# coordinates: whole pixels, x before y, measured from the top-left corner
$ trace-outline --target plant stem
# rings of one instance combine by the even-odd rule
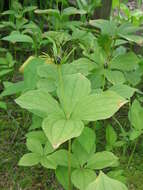
[[[134,155],[136,148],[137,144],[137,140],[136,140],[133,148],[130,156],[128,162],[127,167],[128,169],[130,165]]]
[[[68,183],[69,181],[68,186],[68,190],[72,190],[71,181],[71,138],[68,142]]]
[[[126,133],[123,127],[119,121],[113,116],[114,117],[112,117],[115,122],[117,123],[120,128],[122,133],[124,136],[125,138],[126,134]]]

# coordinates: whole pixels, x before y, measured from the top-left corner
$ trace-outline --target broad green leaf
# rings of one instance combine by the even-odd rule
[[[28,154],[24,154],[20,160],[18,164],[18,165],[23,166],[33,166],[39,163],[41,158],[39,154],[35,153],[26,153]]]
[[[7,106],[5,102],[1,101],[0,102],[0,108],[6,110],[7,110]]]
[[[109,66],[112,69],[118,69],[124,71],[130,71],[134,70],[138,68],[138,64],[139,60],[137,56],[132,52],[127,53],[122,55],[119,55],[113,58],[110,63]]]
[[[39,89],[37,90],[32,90],[27,92],[23,94],[18,98],[16,99],[16,103],[22,107],[23,108],[27,109],[32,112],[35,113],[36,113],[41,116],[48,116],[50,114],[58,114],[63,115],[63,113],[59,106],[58,102],[50,95],[46,89]]]
[[[8,41],[14,43],[18,42],[29,43],[33,43],[33,39],[29,36],[24,34],[16,33],[11,33],[10,35],[2,38],[2,40]]]
[[[40,79],[37,84],[37,88],[41,89],[39,88],[47,89],[48,92],[52,92],[56,89],[56,85],[55,81],[47,79]]]
[[[74,74],[72,75],[63,77],[60,81],[58,86],[57,93],[60,100],[60,102],[63,108],[67,119],[69,119],[71,115],[71,114],[79,101],[90,93],[91,89],[89,80],[82,75],[80,74]],[[78,120],[80,119],[79,117]]]
[[[117,27],[114,21],[110,21],[101,19],[96,19],[98,20],[91,20],[89,21],[90,25],[91,25],[100,29],[101,29],[101,33],[104,35],[115,36],[117,32]]]
[[[108,151],[109,149],[110,151],[110,147],[112,150],[112,146],[114,146],[114,145],[117,140],[117,135],[114,129],[111,125],[108,125],[106,128],[106,138],[107,146],[106,146]]]
[[[48,159],[46,156],[42,156],[40,162],[42,166],[48,169],[56,169],[57,165],[52,159]]]
[[[119,36],[125,39],[130,42],[134,42],[140,45],[142,45],[143,43],[143,37],[138,35],[132,34],[120,34]]]
[[[135,128],[133,129],[139,130],[139,131],[143,129],[143,106],[142,108],[140,104],[137,100],[133,100],[135,101],[132,103],[131,109],[129,113],[129,118],[133,127]]]
[[[0,63],[1,67],[4,65],[8,65],[8,63],[6,59],[7,58],[0,57]]]
[[[37,131],[28,132],[26,135],[27,138],[33,138],[39,140],[39,141],[41,144],[45,144],[47,142],[47,138],[42,130],[40,131],[41,130]]]
[[[61,77],[61,76],[63,77],[65,75],[77,73],[77,70],[73,65],[69,64],[58,65],[54,64],[45,64],[43,65],[38,67],[37,71],[39,76],[40,76],[41,79],[39,80],[38,85],[37,83],[38,88],[45,88],[50,92],[54,91],[57,87],[57,84]]]
[[[130,99],[137,90],[137,89],[131,87],[127,85],[119,84],[117,85],[115,85],[110,88],[110,90],[114,91],[121,96],[125,98]]]
[[[99,71],[98,70],[92,74],[91,73],[88,77],[91,83],[92,90],[93,89],[98,89],[103,87],[105,83],[105,78],[103,74]]]
[[[77,9],[74,7],[69,7],[64,9],[62,14],[64,15],[71,16],[69,15],[82,14],[86,14],[86,11],[84,10]]]
[[[112,152],[104,151],[102,152],[95,153],[90,159],[89,159],[86,167],[92,169],[103,169],[109,167],[114,167],[118,166],[119,162],[118,164],[118,157],[115,156]]]
[[[13,71],[13,69],[2,69],[0,72],[0,77],[2,77],[7,74]]]
[[[130,72],[125,73],[126,81],[127,79],[128,83],[132,85],[132,86],[136,86],[138,84],[142,81],[142,75],[141,77],[142,73],[141,75],[138,69]]]
[[[28,58],[20,68],[21,73],[22,72],[24,71],[24,79],[25,91],[32,90],[36,88],[37,82],[39,78],[37,72],[37,68],[42,65],[44,64],[44,60],[43,59],[31,56],[31,57]]]
[[[134,130],[131,131],[129,135],[130,140],[132,141],[138,138],[143,132],[143,131],[134,129]]]
[[[14,10],[8,10],[3,12],[0,14],[5,15],[12,15],[13,14],[14,16],[15,12]]]
[[[105,77],[106,75],[107,80],[113,84],[123,84],[126,80],[123,73],[119,71],[106,70],[105,73]]]
[[[32,124],[30,126],[29,130],[40,128],[42,127],[42,118],[38,117],[38,116],[33,114],[32,117]]]
[[[7,96],[15,94],[17,94],[23,91],[25,87],[24,84],[24,82],[22,81],[16,83],[12,83],[6,87],[5,87],[4,91],[0,94],[1,97]]]
[[[36,153],[40,155],[43,155],[43,148],[41,143],[39,143],[41,142],[34,138],[28,138],[26,144],[26,145],[28,149],[29,150],[34,153]]]
[[[84,75],[85,76],[87,76],[90,72],[92,70],[96,67],[95,63],[90,60],[86,58],[80,58],[78,59],[73,61],[70,65],[73,65],[76,69],[78,74],[79,73],[80,73]]]
[[[48,141],[47,141],[44,148],[44,155],[47,155],[53,152],[54,150],[50,142]]]
[[[42,78],[38,80],[37,87],[40,88],[44,88],[48,90],[50,92],[54,91],[56,88],[56,83],[58,79],[58,72],[57,65],[53,64],[44,64],[43,66],[39,66],[37,70],[38,75]]]
[[[101,171],[99,175],[96,179],[96,180],[89,185],[86,190],[116,190],[114,189],[121,190],[128,190],[126,186],[122,183],[114,179],[110,178],[107,176],[102,172]]]
[[[127,183],[126,175],[125,177],[124,174],[125,173],[124,170],[120,169],[116,169],[118,170],[114,170],[107,173],[108,177],[110,177],[123,183]]]
[[[45,64],[43,65],[38,67],[37,71],[39,76],[43,78],[45,78],[50,79],[55,81],[57,77],[57,75],[58,69],[56,64]]]
[[[35,13],[40,14],[46,14],[59,16],[60,14],[59,10],[55,9],[48,9],[42,10],[38,9],[34,11]]]
[[[61,166],[68,167],[68,161],[69,155],[67,150],[61,149],[59,150],[58,150],[55,152],[47,156],[47,161],[53,163],[57,164],[55,165],[57,166]],[[72,153],[71,154],[71,167],[76,168],[78,168],[79,165],[78,165],[76,160]]]
[[[51,143],[54,148],[58,148],[61,144],[72,138],[77,137],[80,135],[83,129],[84,125],[81,121],[71,120],[60,119],[56,120],[50,120],[49,118],[45,118],[43,122],[43,126],[42,126],[45,133]]]
[[[81,134],[77,139],[77,140],[80,144],[87,152],[88,153],[90,153],[92,149],[95,144],[95,132],[91,129],[87,127],[85,127]],[[89,140],[84,140],[87,139]]]
[[[58,166],[55,171],[56,177],[59,182],[64,188],[66,190],[68,190],[69,184],[68,169],[68,167]]]
[[[29,7],[25,7],[23,11],[23,13],[34,11],[37,7],[35,6],[27,6]]]
[[[87,186],[96,179],[96,174],[93,170],[81,168],[82,169],[77,169],[72,172],[72,177],[71,175],[72,182],[76,188],[80,189],[81,190],[86,190]]]
[[[128,34],[126,35],[130,34],[130,35],[134,34],[141,29],[140,27],[136,26],[135,26],[131,23],[129,22],[125,22],[121,24],[118,29],[118,33],[119,37],[121,35],[125,35]],[[122,5],[124,5],[123,3]]]
[[[74,119],[79,119],[83,120],[92,121],[106,119],[110,117],[116,112],[118,111],[120,107],[124,105],[127,101],[125,99],[114,92],[112,91],[104,91],[106,92],[96,94],[92,94],[81,99],[76,106],[73,112],[72,117]]]
[[[95,143],[92,148],[91,146],[90,152],[87,152],[80,142],[78,141],[78,137],[73,141],[72,146],[72,151],[75,158],[79,166],[79,167],[83,167],[84,165],[85,164],[86,164],[89,158],[94,154],[95,150]],[[90,140],[89,139],[90,138],[86,138],[89,140],[84,140],[86,141]]]

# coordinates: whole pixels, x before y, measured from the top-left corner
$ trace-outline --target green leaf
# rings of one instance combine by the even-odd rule
[[[39,14],[43,14],[56,15],[57,17],[61,15],[60,14],[59,10],[55,9],[48,9],[42,10],[38,9],[34,11],[35,13]]]
[[[142,80],[141,74],[140,73],[138,68],[137,70],[136,70],[129,72],[125,73],[126,81],[127,79],[128,83],[132,85],[133,86],[135,86],[141,82]]]
[[[90,25],[91,25],[100,29],[101,29],[102,34],[105,35],[113,36],[116,35],[117,31],[117,27],[115,23],[116,22],[109,20],[111,21],[100,19],[96,19],[98,20],[91,20],[89,21]]]
[[[100,172],[99,176],[96,179],[96,180],[89,185],[86,190],[116,190],[114,189],[123,190],[127,190],[127,187],[122,183],[114,179],[110,178],[103,173],[104,172]]]
[[[71,16],[69,15],[82,14],[86,14],[86,11],[84,10],[77,9],[74,7],[69,7],[64,9],[62,14],[64,15]]]
[[[78,74],[79,73],[80,73],[84,75],[85,76],[87,76],[90,72],[92,70],[96,67],[95,62],[93,62],[90,60],[86,58],[80,58],[78,59],[73,61],[70,65],[73,65],[76,69]]]
[[[112,86],[109,90],[115,91],[116,93],[125,98],[130,99],[137,90],[136,88],[133,88],[127,85],[119,84],[117,85]]]
[[[49,118],[45,118],[43,122],[43,126],[42,126],[45,133],[51,143],[54,148],[58,148],[61,144],[72,138],[77,137],[80,135],[83,129],[84,125],[81,121],[60,119],[56,120],[50,120]]]
[[[37,72],[40,77],[50,79],[54,81],[56,81],[58,72],[58,69],[56,64],[45,64],[43,65],[38,67]]]
[[[28,154],[24,154],[20,160],[18,164],[18,165],[23,166],[33,166],[39,163],[41,158],[39,154],[35,153],[26,153]]]
[[[36,88],[37,82],[39,78],[37,72],[38,67],[44,64],[44,60],[40,58],[35,58],[37,57],[30,56],[23,64],[20,68],[20,70],[19,68],[20,72],[24,72],[24,79],[25,91],[32,90]]]
[[[107,80],[113,84],[123,84],[126,80],[123,73],[119,71],[106,70],[105,73],[105,77],[106,75]]]
[[[77,73],[77,72],[76,68],[72,65],[66,64],[61,65],[51,64],[45,64],[43,65],[38,67],[37,72],[41,79],[39,81],[37,85],[38,85],[38,88],[45,88],[50,92],[54,91],[57,87],[57,84],[60,79],[61,75],[63,77],[65,75]]]
[[[106,119],[110,117],[116,112],[117,112],[120,107],[124,105],[127,101],[125,99],[114,92],[112,91],[104,91],[106,92],[96,94],[92,94],[81,99],[76,106],[72,115],[72,118],[75,119],[79,119],[83,120],[92,121]]]
[[[49,159],[45,156],[42,156],[40,162],[42,166],[48,169],[56,169],[57,165],[55,162],[56,161],[51,160],[53,159]]]
[[[125,39],[130,42],[134,42],[140,45],[142,45],[143,41],[143,37],[138,35],[132,34],[120,34],[119,36]]]
[[[8,85],[7,88],[6,86],[4,90],[0,95],[2,97],[7,96],[15,94],[17,94],[23,91],[25,87],[24,84],[24,82],[22,81],[15,83],[10,83],[10,85]],[[4,84],[5,86],[5,83]]]
[[[110,63],[109,66],[112,69],[118,69],[122,71],[129,71],[136,70],[138,68],[138,64],[139,60],[135,53],[131,52],[128,53],[119,55],[113,58]]]
[[[30,130],[40,128],[42,127],[42,119],[36,115],[33,114],[32,117],[32,123],[29,129]]]
[[[37,88],[41,88],[45,89],[49,92],[53,92],[56,88],[56,84],[55,81],[47,79],[40,79],[37,84]]]
[[[132,141],[138,138],[143,132],[143,131],[137,130],[135,130],[137,129],[133,130],[129,133],[129,137],[131,141]]]
[[[72,74],[74,75],[65,76],[59,83],[57,91],[58,96],[60,100],[60,102],[63,108],[66,115],[66,118],[70,118],[71,114],[73,111],[76,105],[81,99],[89,94],[91,90],[90,85],[90,84],[89,80],[82,75],[80,74]],[[80,119],[79,117],[78,120]]]
[[[88,153],[90,153],[93,148],[93,147],[95,144],[95,134],[93,130],[87,127],[85,127],[82,133],[77,139],[77,140],[81,145],[87,152]],[[84,139],[88,139],[88,141],[86,140]]]
[[[32,90],[27,92],[23,94],[18,98],[16,99],[16,103],[22,107],[23,108],[27,109],[32,112],[35,113],[40,116],[48,116],[50,114],[59,114],[63,115],[63,113],[59,106],[58,102],[50,95],[46,89],[40,89],[36,90]]]
[[[106,128],[106,137],[107,147],[111,147],[111,150],[113,145],[114,147],[114,145],[117,140],[117,135],[114,129],[111,125],[108,125]]]
[[[89,128],[84,128],[84,129],[81,135],[74,140],[72,144],[72,150],[73,154],[76,159],[78,164],[79,164],[80,167],[83,167],[87,162],[90,157],[94,154],[95,150],[95,135],[94,137],[90,134],[90,130],[88,131],[89,130],[85,130]],[[85,146],[89,145],[89,147],[88,148]],[[87,140],[84,139],[89,139]],[[87,131],[87,135],[86,133]],[[89,135],[88,133],[89,131]],[[83,138],[84,137],[86,138]]]
[[[135,130],[139,130],[139,131],[143,129],[143,109],[140,104],[137,100],[133,100],[135,101],[132,103],[131,109],[129,113],[129,118],[131,122],[131,123]]]
[[[44,148],[44,155],[47,155],[53,152],[54,150],[50,142],[48,141],[47,141]]]
[[[13,71],[13,69],[2,69],[0,72],[0,77],[1,77]]]
[[[0,102],[0,108],[6,110],[7,110],[7,104],[5,102],[1,101]]]
[[[108,177],[110,177],[123,183],[127,183],[127,180],[125,176],[124,175],[124,170],[118,169],[116,170],[114,170],[107,173]]]
[[[8,41],[14,43],[18,42],[29,43],[33,43],[33,40],[30,36],[22,34],[15,32],[12,33],[8,36],[2,38],[2,40]]]
[[[47,158],[48,162],[55,163],[57,168],[58,165],[59,166],[69,167],[68,166],[68,161],[69,163],[68,158],[69,158],[68,151],[63,149],[59,149],[61,150],[58,150],[55,152],[47,156]],[[71,167],[76,168],[80,167],[79,166],[75,158],[71,152]]]
[[[39,143],[41,142],[34,138],[28,138],[26,144],[26,145],[28,149],[29,150],[34,153],[36,153],[42,155],[43,155],[43,148],[41,143]]]
[[[27,139],[28,138],[33,138],[39,140],[39,141],[41,144],[45,144],[47,141],[47,137],[45,135],[43,131],[33,131],[26,134]]]
[[[23,11],[23,13],[34,11],[37,7],[35,6],[27,6],[29,7],[25,7]]]
[[[95,153],[90,159],[89,159],[86,167],[92,169],[103,169],[107,167],[114,167],[118,166],[119,162],[118,164],[118,157],[115,156],[112,152],[104,151],[102,152]]]
[[[71,175],[72,182],[76,188],[80,189],[81,190],[86,190],[87,186],[96,179],[96,173],[93,171],[89,169],[85,169],[84,168],[80,169],[77,169],[72,172],[72,177]]]
[[[68,190],[69,184],[68,172],[68,168],[66,167],[60,166],[59,165],[55,171],[56,177],[59,182],[64,188],[66,190]]]

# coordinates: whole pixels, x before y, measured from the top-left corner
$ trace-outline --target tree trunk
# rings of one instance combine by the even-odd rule
[[[98,8],[95,10],[94,19],[109,19],[111,11],[112,5],[112,0],[102,0],[102,4],[100,8]]]

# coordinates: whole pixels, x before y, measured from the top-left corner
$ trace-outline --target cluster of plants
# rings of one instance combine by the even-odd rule
[[[130,167],[137,145],[142,136],[143,132],[142,80],[143,74],[143,58],[142,54],[135,51],[135,47],[142,49],[143,41],[141,24],[143,20],[142,13],[130,11],[125,4],[114,0],[112,3],[112,13],[116,8],[119,13],[116,17],[112,16],[109,20],[93,18],[95,10],[101,8],[103,1],[95,0],[82,0],[72,1],[59,0],[55,1],[47,1],[44,5],[42,0],[39,5],[35,0],[29,5],[25,0],[22,5],[19,1],[11,1],[10,9],[4,11],[4,1],[1,5],[0,30],[4,32],[0,34],[1,53],[0,60],[0,109],[5,113],[9,106],[8,98],[17,107],[27,110],[31,119],[31,124],[25,136],[26,140],[27,153],[20,158],[18,166],[29,166],[40,165],[48,170],[55,172],[55,177],[65,190],[79,189],[80,190],[128,190],[127,183],[124,170],[120,169],[120,161],[122,156],[128,156],[128,162],[125,167]]]

